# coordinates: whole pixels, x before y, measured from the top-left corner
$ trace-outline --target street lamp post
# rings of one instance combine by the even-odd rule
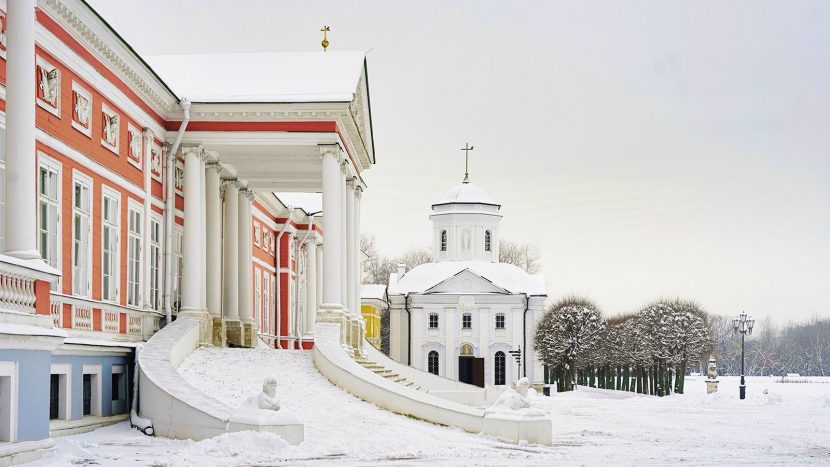
[[[746,392],[744,361],[744,350],[745,336],[752,333],[752,330],[754,326],[754,319],[744,312],[742,312],[733,319],[733,333],[741,335],[741,377],[739,389],[740,399],[745,400]]]

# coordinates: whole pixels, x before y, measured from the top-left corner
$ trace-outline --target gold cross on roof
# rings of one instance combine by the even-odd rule
[[[324,50],[324,52],[326,51],[328,46],[329,46],[329,42],[327,39],[327,32],[330,32],[330,27],[326,25],[320,31],[324,33],[324,37],[321,43],[322,46]]]

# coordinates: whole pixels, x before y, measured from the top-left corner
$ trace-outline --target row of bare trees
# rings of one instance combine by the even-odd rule
[[[694,302],[682,300],[659,300],[645,307],[635,314],[625,315],[608,320],[604,319],[595,304],[585,298],[569,297],[551,306],[537,325],[534,343],[538,355],[547,368],[547,380],[555,382],[558,392],[572,390],[574,384],[657,395],[666,395],[672,392],[683,393],[687,365],[698,362],[702,354],[712,348],[706,313]]]

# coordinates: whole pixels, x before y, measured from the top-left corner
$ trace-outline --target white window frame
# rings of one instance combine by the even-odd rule
[[[428,315],[428,329],[439,329],[440,325],[440,321],[439,314],[436,312],[430,312]],[[435,326],[433,326],[433,316],[435,319]]]
[[[71,121],[72,127],[89,138],[92,137],[93,104],[91,93],[85,88],[74,80],[72,82],[71,88],[73,95],[73,107],[71,110]],[[89,117],[88,126],[84,128],[83,124],[75,120],[74,95],[75,94],[88,100],[89,104]]]
[[[0,361],[0,417],[4,417],[0,422],[0,443],[8,442],[14,444],[17,440],[17,435],[19,404],[19,364],[15,361]]]
[[[427,354],[427,372],[436,375],[440,375],[440,353],[436,350],[430,350]],[[432,371],[431,367],[430,356],[434,353],[436,357],[435,360],[435,372]]]
[[[128,199],[127,231],[128,235],[127,252],[127,305],[137,307],[141,306],[142,296],[142,288],[141,273],[143,265],[142,258],[143,250],[143,206],[132,199]],[[136,216],[135,226],[139,230],[135,231],[130,226],[132,217]],[[133,246],[137,247],[137,251],[133,251]],[[135,262],[138,267],[133,268]],[[137,256],[132,258],[134,252]],[[131,297],[131,292],[135,293]]]
[[[484,236],[484,248],[485,252],[491,252],[492,250],[492,235],[490,230],[486,230]]]
[[[122,205],[120,192],[103,185],[101,197],[101,285],[101,300],[107,302],[118,303],[120,296],[120,244],[121,222],[121,211]],[[108,293],[105,299],[105,292],[108,292],[104,286],[104,274],[105,256],[104,233],[107,228],[111,228],[116,234],[113,267],[110,271],[110,279],[111,285],[114,281],[114,287],[110,289],[113,293],[115,297],[110,297]],[[106,204],[105,199],[109,198],[117,202],[116,222],[106,220],[105,208]]]
[[[72,208],[73,210],[72,219],[72,295],[87,297],[91,297],[92,273],[92,214],[94,210],[94,200],[93,183],[92,178],[73,169],[72,202]],[[76,228],[75,229],[76,216],[86,217],[87,224],[86,233],[85,264],[79,266],[75,266],[78,261],[75,244],[79,241],[75,236]],[[86,189],[88,196],[88,211],[84,212],[76,206],[75,191],[76,185],[80,185],[82,189]],[[85,290],[80,289],[77,282],[77,277],[84,276],[86,284]]]
[[[496,313],[494,319],[494,329],[499,331],[506,330],[506,317],[505,313]],[[499,327],[499,317],[503,318],[502,319],[502,325],[503,326]]]
[[[40,151],[38,154],[37,191],[37,199],[38,199],[36,216],[37,222],[37,241],[38,251],[41,251],[40,205],[42,201],[56,207],[56,220],[55,224],[57,230],[53,239],[51,233],[47,233],[47,241],[51,240],[55,245],[50,244],[46,247],[55,247],[55,265],[50,265],[61,271],[62,263],[62,239],[61,216],[62,208],[61,204],[62,198],[62,165],[55,160]],[[40,170],[43,168],[55,173],[57,180],[55,199],[51,199],[46,196],[41,194],[40,181]],[[52,290],[60,290],[61,278],[52,284]],[[49,260],[44,258],[48,264]]]
[[[183,250],[184,232],[183,228],[175,224],[173,235],[173,253],[174,257],[173,266],[174,269],[173,274],[174,283],[173,284],[174,289],[172,293],[174,308],[175,312],[179,310],[175,308],[175,303],[178,302],[178,308],[181,308],[181,285],[183,265]]]
[[[270,308],[270,302],[271,300],[269,274],[263,270],[262,280],[263,308],[262,319],[259,327],[267,332],[268,328],[268,320]]]
[[[467,312],[463,313],[462,312],[461,320],[462,318],[461,328],[467,330],[471,330],[472,328],[472,313]],[[469,323],[469,327],[465,325],[465,321]]]
[[[254,281],[255,289],[254,294],[255,304],[254,308],[255,314],[255,321],[260,327],[262,323],[261,320],[262,315],[261,310],[262,301],[261,288],[261,279],[262,275],[259,268],[254,268]]]
[[[276,310],[276,301],[279,299],[276,295],[276,276],[270,274],[270,281],[271,297],[272,302],[269,310]],[[277,326],[279,326],[279,323],[275,323],[275,331]],[[269,318],[269,327],[270,325],[270,316]],[[277,334],[276,330],[273,334]],[[270,326],[269,331],[270,333]]]
[[[102,368],[101,364],[84,364],[82,374],[85,375],[93,375],[92,382],[92,391],[90,405],[90,416],[102,417]],[[82,417],[85,416],[82,409]],[[83,396],[81,400],[83,404]]]
[[[163,232],[162,228],[163,220],[160,216],[151,213],[150,225],[149,240],[150,249],[149,256],[150,260],[149,277],[148,276],[150,295],[149,300],[151,304],[151,308],[156,311],[161,311],[162,293],[163,288],[162,286],[163,246]],[[153,240],[154,225],[157,226],[158,237],[156,241]],[[156,260],[156,266],[154,271],[153,264],[154,257]],[[154,282],[156,286],[154,291],[153,286]],[[156,254],[154,255],[154,249]]]
[[[72,416],[72,365],[69,363],[52,363],[50,370],[50,378],[52,374],[57,374],[62,376],[59,384],[61,395],[59,406],[59,411],[58,420],[71,420]]]

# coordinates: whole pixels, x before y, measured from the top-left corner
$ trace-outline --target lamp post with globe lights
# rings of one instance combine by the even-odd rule
[[[744,347],[745,337],[747,334],[751,334],[755,323],[755,319],[743,312],[738,315],[736,315],[732,322],[733,326],[733,333],[741,335],[741,377],[739,389],[740,399],[745,399],[746,391],[744,361]]]

